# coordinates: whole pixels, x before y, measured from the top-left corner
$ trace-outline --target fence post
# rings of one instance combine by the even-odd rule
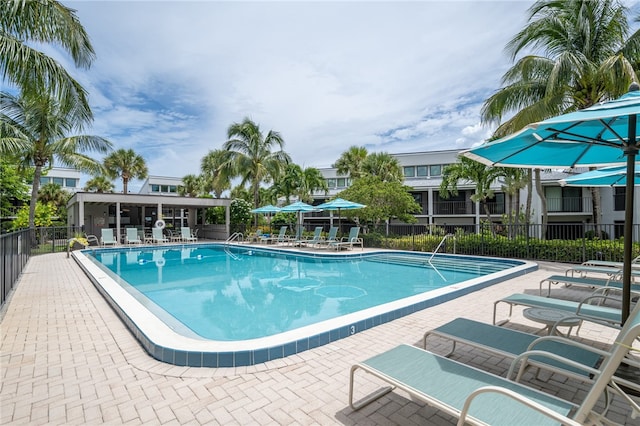
[[[411,226],[412,242],[412,244],[411,251],[415,251],[415,227],[413,223]]]
[[[582,237],[582,262],[584,262],[587,260],[586,257],[586,225],[584,221],[582,223]]]

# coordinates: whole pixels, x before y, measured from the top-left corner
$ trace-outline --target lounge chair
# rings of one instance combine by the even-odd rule
[[[586,277],[592,274],[599,274],[606,275],[608,279],[621,279],[623,272],[622,267],[618,268],[613,267],[590,265],[576,265],[565,271],[565,275],[575,277],[575,276]],[[640,277],[640,268],[632,268],[631,273],[632,278]]]
[[[163,231],[161,228],[155,227],[153,228],[152,229],[152,236],[151,241],[154,243],[164,243],[169,242],[169,239],[164,236]]]
[[[99,240],[95,235],[90,234],[85,236],[89,244],[89,246],[98,246],[100,245],[100,241]]]
[[[514,306],[536,307],[553,309],[565,312],[569,315],[586,319],[591,321],[595,321],[607,326],[620,328],[621,324],[622,313],[620,309],[604,306],[595,305],[589,304],[595,301],[601,302],[608,300],[620,301],[619,299],[606,295],[600,295],[598,291],[579,302],[519,293],[514,294],[498,300],[494,302],[493,325],[502,325],[509,321],[512,315]],[[509,308],[508,318],[501,320],[497,320],[498,305],[503,303],[508,304]]]
[[[127,244],[142,244],[143,241],[141,240],[139,236],[138,231],[136,228],[126,228],[126,231],[125,240]]]
[[[117,245],[118,243],[117,239],[115,237],[114,230],[111,228],[104,228],[102,229],[101,230],[101,242],[102,246],[111,245]]]
[[[601,365],[594,373],[594,379],[588,392],[579,405],[565,401],[517,382],[488,373],[410,345],[401,345],[352,366],[350,373],[349,404],[356,411],[396,388],[404,390],[414,398],[445,412],[459,419],[459,426],[466,423],[499,425],[532,424],[539,425],[556,424],[578,425],[595,423],[603,420],[601,415],[595,412],[594,408],[602,395],[612,390],[626,400],[635,410],[640,412],[640,406],[621,390],[620,385],[631,385],[634,390],[638,385],[619,378],[614,375],[622,362],[628,363],[627,356],[640,332],[640,303],[633,311]],[[354,402],[355,372],[362,370],[391,385],[381,389],[358,402]],[[537,351],[518,358],[513,362],[507,377],[511,377],[515,367],[520,364],[517,381],[530,356],[553,356],[543,351]],[[579,364],[567,359],[556,357],[558,361],[564,362],[568,365]]]
[[[315,246],[316,248],[327,247],[331,245],[332,243],[336,243],[340,241],[337,238],[338,227],[331,227],[327,236],[326,239],[321,239],[314,243],[309,245]]]
[[[329,243],[328,247],[337,250],[344,248],[353,249],[353,245],[359,245],[363,250],[363,239],[358,237],[360,229],[360,227],[351,227],[350,232],[348,237],[343,237],[340,241]]]
[[[613,268],[622,269],[624,265],[623,262],[604,261],[602,260],[593,259],[585,261],[581,265],[587,266],[606,267]],[[640,269],[640,256],[635,257],[637,258],[632,259],[631,266],[632,264],[632,268],[636,269],[636,268]]]
[[[289,237],[286,235],[287,227],[288,226],[282,226],[280,229],[279,234],[276,236],[267,237],[262,239],[261,241],[266,243],[273,242],[274,244],[279,243],[286,243],[289,241]]]
[[[592,369],[576,368],[547,358],[539,359],[532,358],[531,365],[563,374],[568,377],[573,377],[581,380],[588,379],[592,371],[606,354],[594,348],[564,337],[556,336],[540,336],[464,318],[458,318],[452,321],[425,333],[423,337],[423,348],[427,350],[427,341],[430,336],[435,336],[449,340],[453,342],[451,351],[444,356],[449,356],[455,351],[457,342],[468,345],[509,358],[514,359],[527,351],[536,350],[549,352],[561,357],[573,360]]]
[[[321,226],[317,226],[319,227],[315,227],[314,234],[312,238],[308,239],[305,239],[301,242],[307,246],[313,246],[318,244],[325,239],[322,236],[323,227]]]
[[[181,241],[186,242],[196,242],[198,238],[194,236],[191,231],[189,227],[181,227]]]
[[[545,281],[548,285],[548,289],[547,296],[549,296],[551,292],[551,284],[564,284],[568,286],[577,286],[597,288],[603,288],[607,290],[621,290],[623,285],[621,281],[617,281],[613,279],[594,278],[586,277],[575,277],[564,275],[553,275],[540,281],[540,296],[543,292],[542,288]],[[640,292],[640,286],[632,285],[631,291],[635,293]]]

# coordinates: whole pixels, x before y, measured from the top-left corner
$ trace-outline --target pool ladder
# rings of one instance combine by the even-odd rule
[[[243,234],[240,232],[234,232],[232,235],[227,238],[226,243],[234,242],[235,241],[242,242],[243,240]]]

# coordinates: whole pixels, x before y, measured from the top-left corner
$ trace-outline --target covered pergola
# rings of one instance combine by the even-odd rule
[[[225,224],[208,227],[199,236],[211,239],[226,239],[230,232],[230,199],[185,197],[158,195],[81,192],[76,192],[67,203],[68,215],[68,224],[75,226],[82,227],[86,233],[100,236],[102,228],[114,228],[117,235],[122,235],[124,228],[132,226],[142,229],[153,227],[157,220],[161,219],[166,223],[175,227],[186,226],[193,228],[204,228],[204,213],[201,225],[196,222],[198,209],[205,209],[213,207],[225,207]]]

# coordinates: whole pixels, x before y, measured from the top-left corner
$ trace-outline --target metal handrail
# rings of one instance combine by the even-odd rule
[[[436,248],[432,253],[431,257],[429,259],[429,263],[431,263],[431,261],[438,251],[448,238],[453,238],[454,240],[454,255],[455,253],[455,235],[450,233],[448,234],[446,234]]]
[[[234,232],[232,235],[227,238],[226,243],[229,243],[237,240],[239,241],[243,241],[243,234],[240,232]]]

